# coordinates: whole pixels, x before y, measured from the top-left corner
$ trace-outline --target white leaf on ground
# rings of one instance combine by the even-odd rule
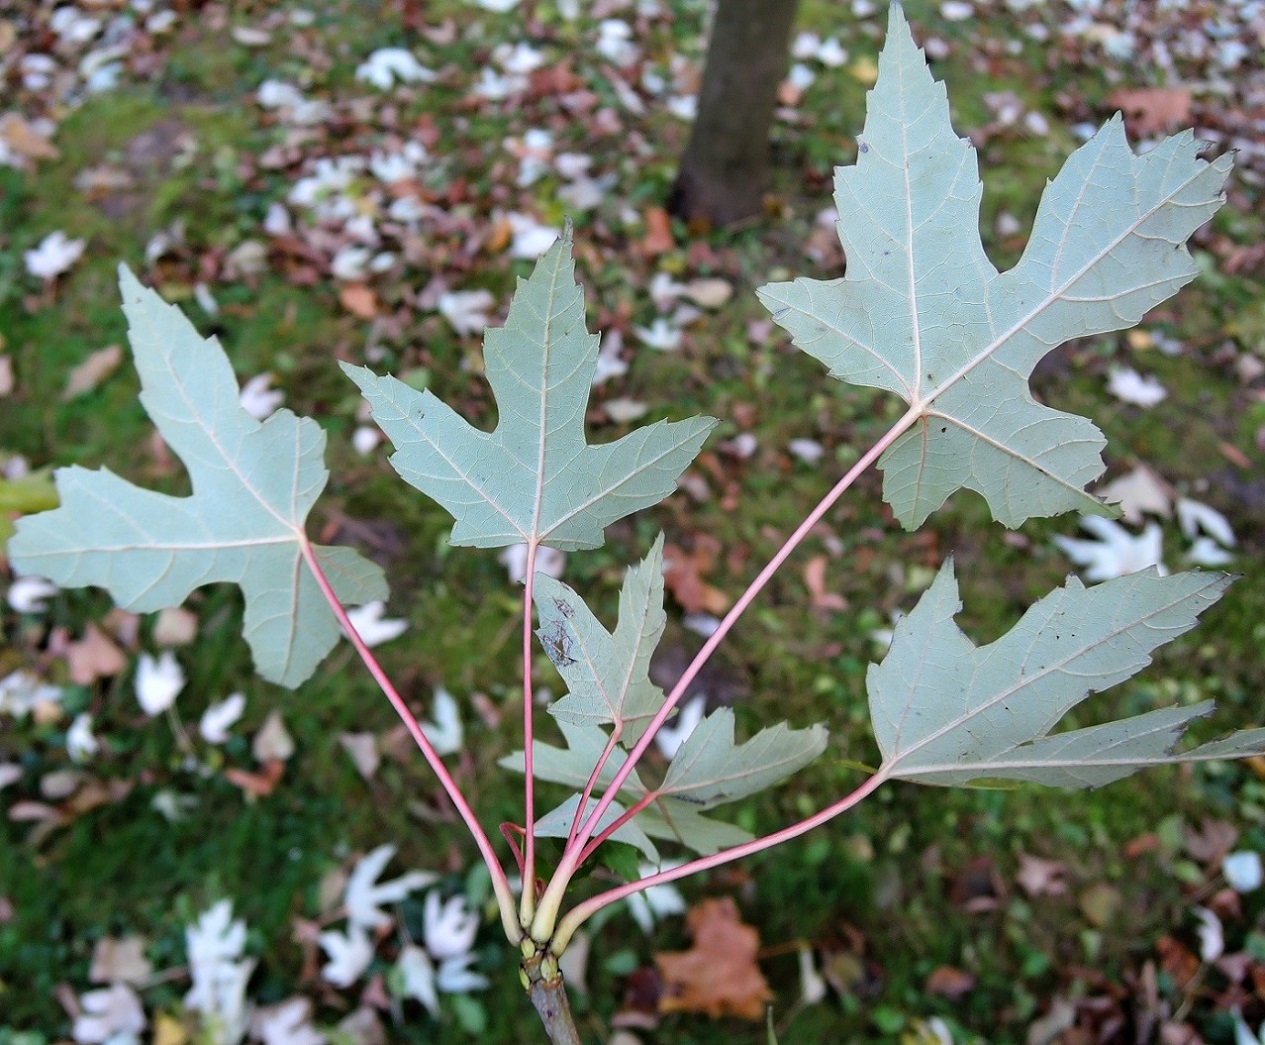
[[[297,996],[256,1011],[251,1020],[251,1033],[265,1045],[325,1045],[328,1039],[310,1024],[312,1002],[308,998]]]
[[[1201,532],[1209,536],[1226,548],[1236,547],[1236,538],[1228,521],[1223,514],[1206,504],[1189,498],[1179,498],[1176,504],[1176,515],[1183,534],[1189,539],[1195,539]]]
[[[1218,567],[1226,565],[1233,561],[1234,555],[1216,543],[1210,536],[1199,536],[1192,543],[1185,553],[1185,559],[1195,565],[1209,567]]]
[[[806,1005],[816,1004],[825,999],[828,993],[827,983],[816,967],[812,949],[807,943],[801,943],[798,950],[801,992],[801,1002]]]
[[[1155,472],[1145,466],[1138,466],[1127,474],[1097,489],[1096,493],[1105,502],[1118,504],[1124,520],[1134,525],[1140,525],[1143,521],[1143,515],[1147,513],[1168,519],[1172,512],[1172,496],[1169,488]]]
[[[244,1035],[249,1019],[249,1007],[246,996],[246,986],[256,963],[242,957],[247,927],[242,920],[233,920],[231,902],[226,899],[218,902],[202,914],[194,925],[186,927],[186,945],[192,986],[184,1000],[186,1008],[203,1013],[204,1025],[215,1029],[211,1041],[216,1045],[237,1045]]]
[[[203,713],[199,721],[199,731],[204,740],[216,745],[225,743],[231,736],[230,727],[238,721],[244,711],[246,702],[245,695],[239,692],[231,694],[222,701],[210,705]]]
[[[110,987],[85,993],[80,999],[81,1013],[74,1021],[72,1035],[75,1041],[84,1045],[97,1045],[108,1042],[134,1042],[148,1024],[139,998],[131,987],[123,983],[114,983]]]
[[[377,929],[390,925],[391,919],[379,906],[383,904],[400,902],[411,892],[433,883],[437,876],[431,872],[411,871],[395,879],[385,882],[376,881],[397,850],[395,845],[385,844],[374,849],[359,860],[349,877],[344,894],[344,905],[350,924],[365,929]]]
[[[252,740],[252,753],[256,760],[262,763],[274,760],[285,761],[292,757],[295,750],[295,743],[285,726],[280,712],[274,708],[269,714]]]
[[[527,545],[517,544],[505,548],[498,556],[498,561],[506,566],[509,578],[512,583],[520,583],[525,579],[526,573]],[[565,569],[566,552],[546,546],[541,546],[538,550],[535,565],[535,571],[556,579],[561,577]]]
[[[704,718],[706,698],[700,695],[678,706],[677,716],[658,730],[654,737],[654,742],[665,758],[672,759],[682,745]]]
[[[349,925],[347,934],[332,929],[321,932],[317,940],[330,959],[322,968],[321,973],[324,979],[338,987],[347,988],[357,981],[368,967],[374,956],[373,944],[365,930],[354,923]]]
[[[631,916],[646,935],[650,935],[656,922],[668,917],[685,914],[688,906],[683,896],[671,883],[651,887],[628,896],[626,902]],[[680,866],[683,860],[667,860],[658,865],[642,862],[638,868],[641,879]]]
[[[0,762],[0,791],[22,779],[23,773],[22,766],[16,763],[4,762]]]
[[[520,0],[473,0],[476,5],[486,10],[496,13],[505,13],[513,9],[518,6]]]
[[[360,426],[355,429],[352,438],[352,445],[358,454],[365,456],[372,452],[383,440],[383,436],[380,430],[374,426]]]
[[[545,253],[559,237],[559,229],[541,224],[531,217],[516,213],[511,213],[506,216],[511,228],[512,236],[508,252],[512,258],[535,260]]]
[[[430,958],[424,949],[414,944],[407,944],[402,948],[396,963],[402,997],[415,999],[423,1004],[433,1017],[438,1015],[438,996],[435,979],[435,970]]]
[[[242,388],[239,397],[240,406],[256,420],[263,421],[272,415],[283,404],[285,396],[282,391],[269,388],[274,376],[270,373],[262,373],[249,379]]]
[[[1214,912],[1202,906],[1196,906],[1191,909],[1200,922],[1195,930],[1200,942],[1200,957],[1205,962],[1212,962],[1218,959],[1224,952],[1223,928],[1220,920]]]
[[[390,90],[396,83],[431,82],[436,78],[435,72],[421,64],[411,51],[397,47],[380,48],[370,54],[364,63],[358,66],[355,74],[357,79],[369,83],[381,90]]]
[[[440,963],[437,972],[437,987],[445,993],[461,994],[490,987],[488,978],[469,969],[468,966],[475,961],[476,955],[471,951],[443,959]]]
[[[1259,1028],[1259,1034],[1253,1032],[1244,1020],[1241,1012],[1236,1005],[1231,1011],[1233,1017],[1235,1034],[1234,1045],[1265,1045],[1265,1022]]]
[[[478,931],[480,919],[478,913],[469,909],[464,895],[456,895],[443,902],[437,891],[432,891],[426,895],[424,918],[424,938],[427,950],[437,960],[460,957],[470,951]]]
[[[370,732],[346,732],[339,735],[338,741],[351,758],[357,771],[364,779],[369,780],[375,776],[380,763],[380,755],[375,735]]]
[[[604,412],[611,421],[618,423],[626,423],[638,419],[650,411],[647,403],[625,396],[607,400],[603,406]]]
[[[1262,865],[1261,855],[1254,851],[1242,850],[1227,854],[1222,863],[1222,871],[1229,885],[1237,892],[1241,894],[1253,891],[1261,886],[1265,876]]]
[[[0,679],[0,714],[8,714],[19,720],[34,711],[39,718],[41,708],[48,711],[53,718],[61,714],[57,707],[62,697],[62,691],[59,687],[48,685],[29,672],[18,670]]]
[[[437,687],[434,692],[433,721],[421,723],[423,731],[438,755],[452,754],[462,750],[464,743],[464,734],[458,706],[454,698],[443,687]]]
[[[682,331],[671,324],[666,318],[657,317],[649,327],[634,326],[633,330],[642,344],[658,351],[669,352],[679,350],[682,339]]]
[[[47,280],[52,280],[66,272],[80,259],[86,247],[86,240],[82,239],[69,240],[63,231],[58,230],[45,237],[34,249],[25,251],[23,255],[26,268],[29,274]]]
[[[821,443],[816,440],[805,438],[792,439],[788,444],[788,449],[791,454],[806,464],[813,465],[820,461],[826,451]]]
[[[71,370],[61,397],[63,402],[69,401],[96,388],[119,367],[123,358],[122,345],[112,344],[90,354],[88,358]]]
[[[1156,567],[1162,576],[1167,573],[1162,561],[1162,532],[1158,524],[1149,522],[1140,534],[1134,535],[1115,521],[1095,516],[1084,516],[1080,521],[1081,527],[1093,534],[1094,540],[1076,539],[1055,535],[1054,542],[1073,562],[1082,567],[1086,579],[1093,582],[1103,581],[1127,575],[1152,566]]]
[[[368,647],[374,647],[397,638],[408,629],[408,620],[385,618],[385,602],[376,600],[365,605],[348,610],[348,617],[356,631]]]
[[[71,759],[76,762],[85,762],[97,754],[101,744],[92,732],[93,718],[91,714],[85,712],[77,715],[66,733],[66,748]]]
[[[597,365],[592,382],[593,387],[597,387],[616,377],[622,376],[628,372],[628,363],[619,357],[623,346],[623,339],[618,330],[609,330],[603,337]]]
[[[152,965],[144,954],[146,940],[138,935],[124,938],[101,937],[94,947],[88,979],[94,983],[126,982],[136,985],[145,983],[152,974]]]
[[[156,661],[149,653],[140,653],[135,682],[135,692],[142,710],[152,718],[169,708],[186,683],[185,675],[173,652],[167,649]]]
[[[8,604],[17,612],[27,614],[43,613],[46,609],[46,599],[58,593],[60,588],[50,580],[36,575],[29,575],[17,578],[10,584],[6,597]]]
[[[1151,407],[1166,399],[1167,392],[1161,383],[1152,375],[1143,376],[1131,368],[1125,367],[1113,367],[1110,372],[1108,384],[1108,392],[1123,402],[1143,407]]]
[[[438,310],[458,334],[463,336],[481,333],[490,323],[489,311],[496,307],[496,298],[488,289],[450,292],[440,295],[437,304]]]

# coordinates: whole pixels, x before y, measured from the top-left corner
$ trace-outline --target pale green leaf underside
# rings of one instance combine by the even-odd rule
[[[883,755],[882,775],[938,785],[964,784],[983,779],[1010,779],[1066,787],[1100,786],[1149,765],[1173,761],[1172,749],[1191,721],[1211,711],[1211,703],[1159,710],[1116,722],[1048,735],[1060,719],[1089,696],[1126,680],[1148,664],[1153,650],[1193,628],[1200,613],[1219,598],[1232,579],[1224,575],[1193,572],[1163,578],[1150,569],[1086,589],[1075,577],[1030,608],[1008,634],[978,649],[953,621],[961,605],[951,563],[947,563],[912,612],[897,625],[890,650],[881,665],[871,666],[867,680],[874,733]],[[1202,759],[1248,754],[1265,748],[1265,731],[1255,729],[1175,757]]]
[[[1068,339],[1129,327],[1196,274],[1184,241],[1218,209],[1231,160],[1227,155],[1210,164],[1198,158],[1199,145],[1188,132],[1168,139],[1141,158],[1131,154],[1118,117],[1074,154],[1045,190],[1024,257],[1012,270],[999,274],[986,256],[978,234],[981,187],[974,148],[952,132],[944,86],[934,81],[898,6],[894,4],[855,166],[836,170],[837,229],[848,261],[845,278],[828,281],[803,278],[764,286],[757,294],[799,347],[822,361],[840,380],[891,391],[919,410],[918,421],[880,458],[886,498],[905,527],[916,528],[957,489],[970,488],[985,496],[996,519],[1013,528],[1028,518],[1076,510],[1104,515],[1111,512],[1083,489],[1102,472],[1103,435],[1088,420],[1039,405],[1031,397],[1027,381],[1040,358]]]
[[[744,744],[733,744],[733,711],[722,708],[704,720],[677,753],[654,802],[634,818],[630,824],[650,838],[675,841],[705,856],[748,840],[751,836],[737,827],[702,816],[703,811],[753,793],[785,778],[817,756],[825,746],[826,732],[821,725],[798,731],[779,725],[760,732]],[[536,740],[533,744],[533,764],[537,778],[582,790],[607,741],[607,734],[602,728],[559,721],[567,746],[563,749]],[[540,820],[548,836],[566,835],[578,800],[578,794]],[[634,770],[619,793],[621,802],[626,809],[647,795],[647,787]],[[599,790],[609,783],[626,758],[626,753],[617,746],[598,780]],[[500,766],[521,773],[525,767],[522,751],[500,760]],[[633,831],[615,838],[642,847]],[[685,755],[672,780],[673,766]]]
[[[576,724],[600,725],[622,723],[620,739],[626,746],[637,742],[664,699],[662,690],[648,679],[650,659],[664,631],[662,552],[662,533],[641,565],[628,570],[621,592],[618,623],[613,633],[607,632],[576,592],[567,585],[540,573],[535,578],[534,597],[539,625],[537,636],[568,687],[568,694],[550,706],[550,714]]]
[[[8,554],[20,572],[44,574],[63,587],[103,586],[121,607],[143,612],[179,605],[195,587],[217,582],[238,583],[245,597],[244,633],[261,676],[292,688],[307,678],[338,639],[338,625],[299,553],[306,516],[328,479],[323,460],[325,437],[318,425],[282,409],[261,424],[240,407],[233,369],[215,339],[203,340],[183,314],[120,267],[120,284],[134,357],[142,382],[141,401],[164,439],[189,469],[193,496],[177,498],[142,489],[109,472],[70,467],[55,472],[60,508],[19,520]],[[340,599],[352,604],[386,597],[383,572],[350,549],[320,547],[316,552]]]
[[[589,446],[585,441],[584,418],[598,355],[598,338],[585,330],[583,294],[575,281],[569,232],[539,260],[530,279],[520,280],[504,328],[488,331],[485,341],[486,376],[497,401],[500,422],[492,433],[476,429],[430,392],[419,392],[392,377],[377,377],[367,369],[342,365],[371,405],[374,419],[397,447],[390,460],[402,478],[438,502],[455,517],[452,544],[487,547],[536,542],[564,550],[600,547],[607,524],[660,501],[673,491],[676,479],[694,458],[715,421],[704,417],[649,425],[608,444]]]

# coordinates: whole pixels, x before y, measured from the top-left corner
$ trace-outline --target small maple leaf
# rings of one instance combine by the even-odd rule
[[[523,542],[566,550],[600,547],[605,526],[639,509],[656,504],[674,490],[677,477],[694,458],[715,421],[702,416],[678,422],[657,422],[604,445],[590,446],[585,440],[584,415],[598,360],[598,338],[585,330],[583,293],[575,282],[570,230],[541,258],[529,280],[520,280],[504,327],[488,331],[485,341],[485,369],[500,411],[494,432],[479,431],[429,391],[421,393],[393,377],[378,377],[367,369],[343,364],[343,369],[359,387],[372,408],[373,418],[397,447],[390,461],[402,478],[444,506],[455,518],[451,544],[495,548]]]
[[[380,908],[380,904],[400,902],[411,892],[431,884],[437,878],[433,873],[413,871],[391,881],[381,882],[376,881],[396,851],[396,845],[385,844],[368,853],[359,861],[349,877],[344,896],[344,903],[349,921],[354,925],[373,930],[390,924],[390,918]]]
[[[708,899],[691,908],[686,918],[688,927],[694,938],[694,946],[685,952],[663,952],[655,955],[655,962],[664,983],[664,990],[660,1000],[660,1010],[665,1013],[684,1011],[705,1013],[713,1017],[734,1016],[751,1020],[762,1020],[766,1003],[773,996],[755,961],[759,946],[759,935],[755,929],[742,923],[733,899],[724,897]]]

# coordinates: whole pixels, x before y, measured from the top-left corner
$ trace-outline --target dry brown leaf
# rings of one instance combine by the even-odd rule
[[[926,993],[939,995],[955,1001],[970,993],[975,987],[977,981],[975,976],[969,972],[953,966],[938,966],[929,976],[925,985]]]
[[[666,211],[661,207],[649,207],[644,214],[646,233],[640,243],[641,251],[645,256],[653,258],[674,249],[676,244],[672,235],[670,219]]]
[[[77,685],[89,685],[98,678],[119,675],[127,666],[127,656],[94,624],[88,623],[82,638],[68,644],[65,655],[69,670],[70,681]]]
[[[224,770],[224,778],[248,794],[257,797],[268,797],[283,777],[285,764],[281,759],[270,759],[264,763],[260,772],[256,773],[234,767]]]
[[[765,1005],[773,995],[755,961],[760,937],[755,929],[741,923],[734,900],[725,897],[705,900],[691,908],[687,916],[687,925],[694,938],[694,946],[688,951],[655,954],[655,962],[664,983],[659,1010],[665,1013],[680,1011],[701,1012],[713,1017],[732,1016],[753,1020],[763,1020]]]
[[[1187,126],[1191,121],[1192,91],[1188,88],[1154,88],[1118,89],[1109,96],[1108,103],[1122,111],[1129,131],[1137,137],[1148,137]]]
[[[847,609],[847,603],[843,596],[836,592],[828,591],[825,584],[825,577],[828,559],[825,555],[818,555],[809,560],[805,567],[803,575],[805,584],[809,591],[811,604],[814,609],[841,611]]]
[[[348,311],[362,319],[371,320],[377,316],[378,309],[376,295],[372,288],[364,284],[356,283],[341,286],[339,292],[339,300]]]
[[[111,344],[89,355],[87,359],[71,370],[65,387],[61,396],[63,402],[69,401],[96,388],[117,369],[123,358],[122,347],[117,344]]]
[[[687,613],[705,612],[718,616],[728,611],[730,600],[726,594],[703,580],[703,576],[712,570],[719,556],[721,547],[716,539],[704,534],[695,536],[692,551],[687,552],[675,545],[666,545],[663,553],[665,587]]]
[[[57,158],[59,153],[56,147],[35,129],[33,125],[15,112],[9,112],[0,116],[0,140],[13,152],[27,159],[50,159]]]

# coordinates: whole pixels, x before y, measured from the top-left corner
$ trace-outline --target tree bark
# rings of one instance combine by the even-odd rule
[[[669,211],[692,224],[720,228],[761,214],[769,177],[769,138],[778,87],[787,72],[789,46],[798,0],[719,0],[709,43],[695,122],[669,200]]]

